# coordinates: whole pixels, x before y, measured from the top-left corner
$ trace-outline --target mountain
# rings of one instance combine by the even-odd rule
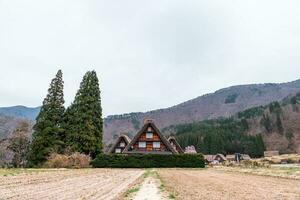
[[[281,101],[286,97],[296,95],[300,90],[300,79],[292,82],[277,84],[256,84],[235,86],[219,90],[213,93],[202,96],[196,98],[178,105],[169,108],[156,110],[142,113],[133,113],[109,116],[104,119],[104,141],[107,145],[122,133],[127,133],[132,136],[140,129],[143,123],[144,119],[150,118],[155,120],[158,127],[162,129],[174,125],[197,122],[209,119],[215,119],[221,117],[228,117],[245,110],[254,107],[266,105],[274,101]],[[0,116],[10,117],[12,121],[17,121],[20,119],[25,119],[32,121],[35,119],[41,107],[31,108],[20,106],[16,106],[14,107],[0,108]],[[9,123],[10,120],[6,118],[4,123]],[[4,126],[0,123],[0,130]]]
[[[115,115],[105,118],[104,123],[104,140],[106,143],[110,143],[121,133],[127,133],[133,136],[143,123],[144,119],[149,118],[154,119],[159,127],[162,129],[172,125],[196,122],[209,119],[215,119],[221,117],[228,117],[250,108],[258,106],[266,105],[274,101],[280,101],[286,97],[296,95],[300,90],[300,80],[291,82],[278,84],[256,84],[235,86],[219,90],[214,93],[208,94],[183,103],[169,108],[156,110],[143,113],[134,113],[119,115]]]
[[[183,146],[194,145],[198,151],[207,154],[213,154],[220,153],[229,154],[237,152],[245,153],[255,157],[262,157],[264,150],[277,150],[281,153],[292,153],[296,152],[300,153],[300,92],[295,96],[285,98],[280,102],[273,102],[265,106],[255,107],[238,113],[228,118],[222,118],[186,124],[176,125],[168,127],[163,130],[165,133],[172,134],[176,137],[178,142]]]
[[[12,107],[4,107],[0,108],[0,115],[7,116],[11,117],[20,118],[26,119],[34,121],[40,110],[40,107],[31,108],[23,106],[14,106]]]

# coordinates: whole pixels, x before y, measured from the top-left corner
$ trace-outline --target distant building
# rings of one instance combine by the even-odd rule
[[[216,164],[224,162],[227,160],[225,156],[222,154],[219,154],[215,155],[204,155],[205,161],[208,163],[214,163]]]
[[[187,146],[189,147],[185,147],[185,152],[183,153],[188,154],[197,154],[197,152],[194,146]]]

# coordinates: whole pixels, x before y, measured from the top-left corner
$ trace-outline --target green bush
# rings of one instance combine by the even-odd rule
[[[145,155],[136,154],[132,155],[118,154],[113,154],[109,155],[105,154],[99,154],[91,163],[93,167],[98,168],[178,168],[204,168],[205,166],[204,159],[202,154],[187,154],[165,155],[155,155],[151,154]]]

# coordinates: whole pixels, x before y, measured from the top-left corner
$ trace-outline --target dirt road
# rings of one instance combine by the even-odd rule
[[[106,200],[113,199],[123,192],[126,191],[130,184],[134,182],[142,175],[144,171],[134,169],[130,170],[96,169],[84,169],[80,170],[56,170],[43,172],[23,173],[15,175],[4,176],[0,176],[0,199],[20,199],[24,200],[29,199],[55,199],[59,200],[72,199],[100,199]]]
[[[263,176],[253,175],[248,174],[219,171],[213,169],[197,170],[186,170],[166,169],[158,170],[159,174],[167,188],[173,193],[177,194],[177,199],[184,200],[195,200],[199,199],[220,200],[270,200],[296,200],[300,200],[300,180],[296,180]]]

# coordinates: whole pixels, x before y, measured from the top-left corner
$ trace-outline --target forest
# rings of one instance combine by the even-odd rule
[[[265,148],[263,140],[261,135],[251,136],[246,134],[248,127],[247,123],[243,120],[237,121],[232,118],[227,119],[208,120],[201,122],[189,124],[181,125],[172,128],[176,128],[176,133],[175,137],[181,146],[186,146],[191,145],[195,146],[196,150],[205,154],[212,154],[223,153],[221,154],[243,153],[248,154],[253,157],[258,157],[262,156]]]

